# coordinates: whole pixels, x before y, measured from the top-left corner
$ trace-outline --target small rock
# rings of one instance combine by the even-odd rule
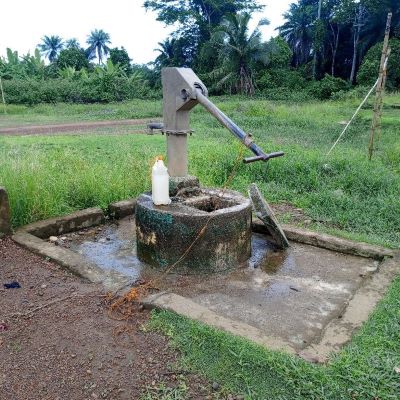
[[[71,358],[76,358],[76,354],[71,354]]]
[[[216,391],[218,390],[220,386],[217,382],[213,382],[212,387],[213,390]]]
[[[90,375],[92,374],[92,371],[90,369],[85,372]]]
[[[49,239],[50,242],[52,243],[56,243],[58,241],[58,237],[54,236],[50,236]]]
[[[107,242],[108,241],[111,241],[111,237],[106,237]]]
[[[312,220],[308,219],[306,220],[304,220],[304,224],[306,225],[310,225],[312,222]]]
[[[81,235],[85,235],[85,232],[81,231],[80,232],[79,230],[78,235],[83,236]]]
[[[47,287],[47,285],[46,284],[42,284],[41,287],[42,289],[46,289]]]
[[[44,294],[44,293],[40,291],[40,292],[37,293],[38,296],[43,296]]]
[[[394,367],[394,372],[398,374],[400,374],[400,367]]]
[[[61,237],[62,242],[63,241],[67,240],[67,237],[63,236],[64,237]]]

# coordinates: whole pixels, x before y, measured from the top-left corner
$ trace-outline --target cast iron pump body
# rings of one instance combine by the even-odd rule
[[[188,160],[187,137],[191,132],[189,124],[189,114],[193,107],[200,104],[228,129],[232,133],[247,147],[256,155],[254,157],[244,159],[245,163],[257,161],[267,161],[272,158],[283,156],[284,152],[279,152],[267,154],[253,142],[251,135],[247,134],[215,106],[208,98],[208,91],[206,87],[203,83],[191,69],[170,67],[162,69],[163,100],[163,131],[167,136],[168,169],[171,177],[186,177],[188,174]]]

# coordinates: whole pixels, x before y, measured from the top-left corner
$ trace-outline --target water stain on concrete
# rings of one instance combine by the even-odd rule
[[[235,266],[223,272],[209,275],[205,274],[184,275],[173,273],[166,275],[158,284],[160,290],[173,292],[226,318],[250,325],[272,337],[280,338],[299,351],[318,341],[329,322],[342,316],[349,302],[366,279],[378,269],[379,262],[364,258],[342,254],[303,244],[294,244],[286,251],[277,251],[264,235],[252,234],[252,256],[249,262]],[[134,217],[129,217],[114,223],[104,226],[101,231],[95,228],[80,235],[76,234],[68,235],[67,245],[102,268],[116,270],[136,279],[152,280],[160,276],[160,270],[141,263],[136,256],[136,245]]]

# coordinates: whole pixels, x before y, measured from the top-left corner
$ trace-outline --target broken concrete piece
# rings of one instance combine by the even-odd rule
[[[5,189],[6,188],[0,187],[0,238],[1,236],[10,235],[11,233],[11,213],[9,205],[8,195]]]
[[[283,249],[288,248],[290,245],[272,210],[268,204],[263,197],[256,184],[252,183],[249,188],[249,195],[252,201],[254,209],[258,218],[264,223],[268,231],[278,246]]]

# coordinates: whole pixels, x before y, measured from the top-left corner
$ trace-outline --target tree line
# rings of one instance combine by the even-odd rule
[[[199,74],[214,94],[236,93],[249,95],[260,94],[273,98],[307,97],[328,98],[342,95],[356,84],[368,85],[376,79],[379,67],[380,50],[388,11],[393,13],[390,44],[392,51],[389,67],[388,88],[398,89],[400,85],[400,0],[300,0],[291,4],[284,16],[284,24],[277,29],[277,36],[267,41],[263,41],[260,28],[270,22],[262,18],[254,30],[249,29],[250,20],[257,17],[264,7],[256,0],[144,0],[144,9],[156,12],[158,20],[167,25],[174,25],[177,29],[157,47],[157,59],[146,65],[133,64],[125,48],[110,48],[111,35],[98,28],[88,35],[85,46],[81,46],[75,38],[64,41],[60,36],[44,36],[33,55],[28,54],[20,57],[17,52],[7,49],[7,56],[0,59],[0,76],[3,80],[7,101],[32,104],[43,101],[66,101],[89,102],[122,100],[137,97],[155,97],[160,95],[160,70],[167,66],[191,67]]]

